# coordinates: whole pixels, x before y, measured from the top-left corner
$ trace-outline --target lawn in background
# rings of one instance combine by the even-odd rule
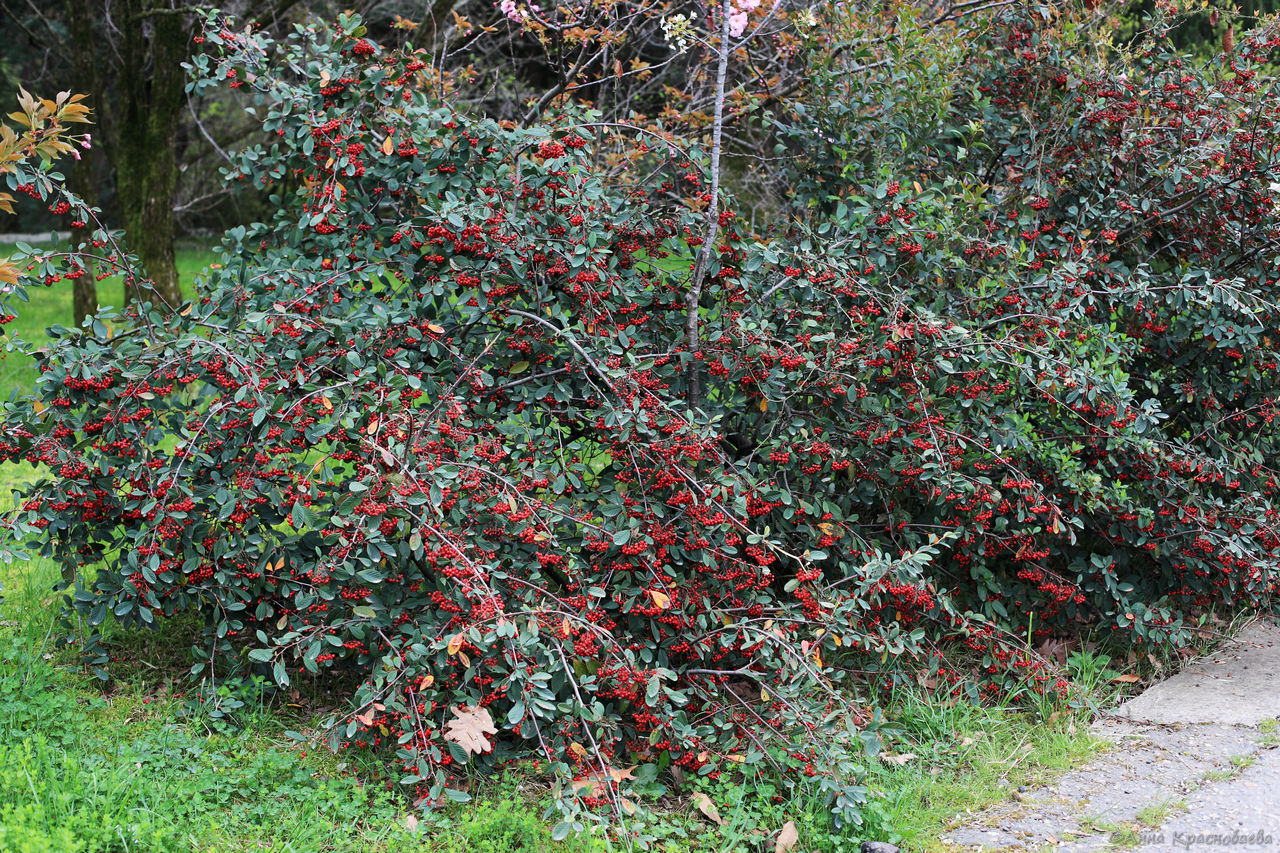
[[[63,281],[49,287],[27,289],[31,302],[19,303],[16,312],[18,319],[5,328],[9,332],[37,344],[45,338],[45,329],[56,325],[74,327],[71,282]],[[192,296],[194,279],[210,264],[218,262],[220,256],[215,247],[201,243],[180,243],[177,249],[176,260],[184,297]],[[30,359],[15,353],[6,353],[0,347],[0,399],[7,399],[11,390],[18,388],[22,393],[31,390],[36,374]],[[123,279],[114,275],[97,283],[98,302],[102,308],[123,306]],[[0,234],[0,257],[9,256],[15,247]],[[50,244],[36,244],[42,248]]]

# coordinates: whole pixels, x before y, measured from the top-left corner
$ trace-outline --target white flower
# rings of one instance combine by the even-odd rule
[[[694,33],[691,20],[685,14],[677,14],[662,20],[661,24],[664,34],[665,40],[679,52],[686,50]]]

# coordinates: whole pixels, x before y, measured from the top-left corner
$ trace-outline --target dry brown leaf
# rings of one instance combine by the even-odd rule
[[[787,821],[782,828],[775,843],[775,853],[788,853],[794,849],[799,840],[798,831],[793,821]]]
[[[415,830],[418,824],[418,819],[415,815],[409,814],[405,820],[405,827],[410,831]]]
[[[724,822],[719,814],[715,805],[711,800],[708,795],[702,792],[694,792],[691,797],[691,801],[706,818],[718,826],[723,826]]]
[[[1111,683],[1137,683],[1141,678],[1136,674],[1124,674],[1111,679]]]
[[[497,730],[488,709],[476,706],[464,706],[463,710],[453,709],[455,717],[444,726],[444,738],[459,745],[470,755],[486,752],[492,750],[492,744],[486,736],[496,734]]]
[[[883,763],[895,766],[902,766],[911,761],[916,759],[916,755],[912,753],[895,754],[883,753],[879,757]]]
[[[635,765],[621,769],[610,768],[594,771],[572,781],[571,785],[576,793],[589,788],[591,789],[591,796],[602,797],[608,790],[608,783],[612,782],[620,784],[624,781],[634,779]]]

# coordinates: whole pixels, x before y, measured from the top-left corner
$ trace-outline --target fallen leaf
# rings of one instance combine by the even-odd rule
[[[775,853],[788,853],[795,848],[799,840],[798,831],[793,821],[787,821],[783,826],[779,834],[775,844]]]
[[[718,826],[724,826],[724,821],[720,816],[716,807],[707,794],[700,792],[694,792],[691,797],[691,801],[706,818]]]
[[[902,766],[917,758],[913,753],[896,754],[882,753],[880,756],[881,761],[887,764],[897,766]]]
[[[415,815],[409,814],[405,820],[405,828],[411,831],[415,830],[418,824],[418,819]]]
[[[607,791],[609,782],[620,784],[624,781],[634,779],[635,764],[633,766],[621,769],[609,768],[594,771],[572,781],[571,785],[576,793],[589,788],[591,789],[591,796],[598,797],[603,796]]]
[[[1141,678],[1136,674],[1124,674],[1111,679],[1111,683],[1137,683]]]
[[[463,710],[453,709],[455,717],[444,726],[444,738],[460,746],[470,755],[486,752],[492,750],[492,744],[485,735],[495,735],[497,731],[488,709],[476,706],[464,706]]]

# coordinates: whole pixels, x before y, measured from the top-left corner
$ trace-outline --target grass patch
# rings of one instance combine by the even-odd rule
[[[1085,717],[1075,714],[1058,714],[1048,721],[1018,708],[979,706],[911,692],[892,696],[888,713],[902,732],[890,746],[894,754],[915,756],[903,764],[877,766],[869,781],[883,792],[884,819],[895,830],[882,840],[893,841],[913,850],[929,849],[957,816],[1009,798],[1016,789],[1043,785],[1104,749],[1107,744],[1091,734]]]

